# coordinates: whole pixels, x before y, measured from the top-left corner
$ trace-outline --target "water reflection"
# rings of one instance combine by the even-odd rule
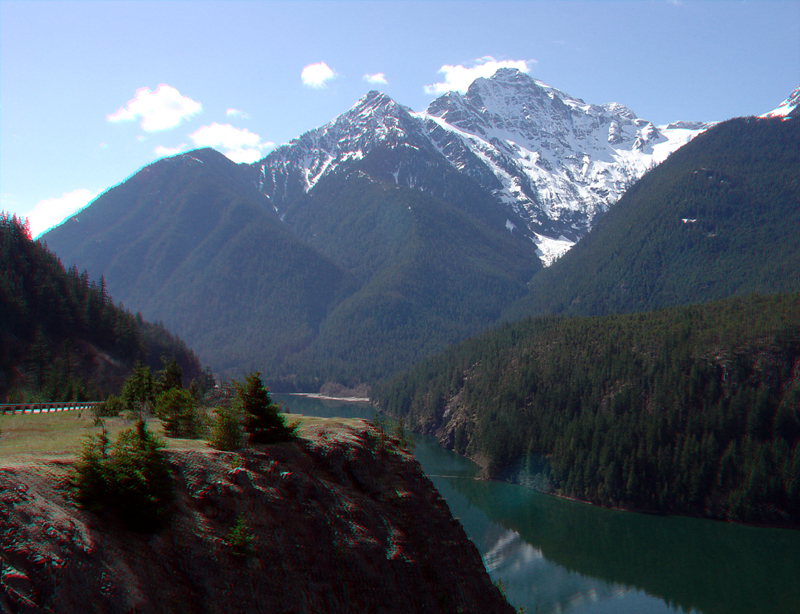
[[[559,499],[514,485],[474,480],[477,468],[467,460],[439,448],[432,438],[417,438],[416,457],[480,551],[492,578],[502,580],[511,603],[530,613],[569,612],[573,614],[662,614],[676,612],[711,614],[800,614],[800,531],[754,528],[690,518],[653,516],[612,511]],[[314,415],[373,418],[374,412],[367,404],[347,404],[278,395],[293,412]]]
[[[488,521],[505,529],[505,536],[483,540],[482,552],[488,552],[503,540],[508,541],[507,532],[511,531],[549,563],[557,564],[562,571],[548,570],[546,579],[512,549],[508,549],[510,560],[495,568],[495,574],[508,577],[508,582],[523,588],[526,582],[547,582],[569,587],[571,580],[564,572],[576,573],[584,582],[593,577],[592,585],[577,589],[582,594],[592,591],[602,600],[621,591],[622,601],[628,602],[632,592],[643,612],[665,611],[660,604],[647,604],[647,595],[659,597],[662,604],[707,614],[800,613],[800,584],[796,581],[800,566],[800,532],[739,526],[705,520],[618,512],[555,498],[509,484],[484,482],[468,479],[448,479],[446,485],[442,478],[434,481],[448,501],[459,495],[459,505],[472,509],[479,508]],[[562,599],[553,611],[567,611]],[[571,611],[585,611],[582,606],[570,606]],[[538,605],[543,605],[540,593],[534,597]],[[477,526],[467,532],[474,537]],[[530,592],[521,599],[529,602]]]
[[[524,607],[526,612],[588,614],[612,613],[665,614],[676,612],[665,601],[600,575],[595,577],[552,560],[543,546],[546,540],[537,542],[518,529],[525,523],[516,522],[518,515],[525,516],[528,500],[531,495],[545,500],[549,497],[512,485],[474,480],[475,468],[469,461],[442,450],[430,438],[418,440],[415,452],[423,467],[481,553],[492,578],[501,581],[512,605]],[[545,530],[561,532],[561,540],[569,531],[563,527],[553,526],[551,518]],[[459,477],[447,477],[439,460],[452,471]],[[519,492],[521,499],[508,498],[509,493]],[[575,507],[579,504],[558,501]]]

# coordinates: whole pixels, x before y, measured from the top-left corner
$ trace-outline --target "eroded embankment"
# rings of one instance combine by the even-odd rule
[[[303,440],[231,453],[201,450],[166,451],[176,484],[177,497],[165,528],[154,534],[133,533],[111,515],[100,517],[76,507],[65,486],[71,463],[64,461],[17,463],[0,469],[0,608],[4,612],[56,612],[60,614],[105,612],[513,612],[486,573],[479,554],[415,460],[378,436],[366,423],[357,427],[320,425],[303,431]],[[236,555],[227,541],[239,515],[245,518],[253,539],[251,556]]]

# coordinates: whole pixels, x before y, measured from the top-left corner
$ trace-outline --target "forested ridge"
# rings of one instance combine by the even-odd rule
[[[540,268],[532,241],[506,229],[507,213],[496,209],[488,192],[429,157],[408,161],[402,152],[376,151],[318,182],[313,192],[293,194],[273,203],[257,190],[256,178],[242,175],[243,169],[214,150],[204,149],[157,161],[99,197],[94,203],[43,236],[64,261],[76,262],[97,277],[103,276],[112,294],[149,317],[160,320],[182,337],[224,379],[258,369],[274,391],[315,391],[329,381],[351,386],[375,381],[494,324],[511,302],[524,296],[530,276]],[[389,169],[402,160],[405,169],[412,161],[429,190],[423,193],[397,184]]]
[[[639,311],[726,298],[749,293],[800,292],[800,123],[794,120],[739,118],[720,123],[686,144],[629,188],[620,200],[596,222],[590,233],[556,263],[532,276],[528,294],[506,313],[507,321],[538,314],[598,315]]]
[[[373,398],[381,410],[402,418],[415,429],[438,434],[443,442],[458,452],[483,461],[490,476],[500,477],[516,464],[539,454],[547,458],[549,477],[556,493],[604,505],[654,511],[697,514],[734,520],[797,524],[800,518],[800,294],[740,297],[701,305],[671,308],[643,314],[572,318],[548,315],[510,324],[460,344],[374,389]]]
[[[197,358],[180,339],[168,332],[162,325],[145,322],[142,317],[114,304],[106,289],[105,280],[90,280],[86,271],[81,273],[73,266],[66,272],[60,261],[39,242],[32,240],[27,223],[13,216],[0,213],[0,367],[0,402],[63,401],[99,399],[109,392],[116,391],[137,362],[158,368],[163,356],[177,359],[188,381],[201,375],[201,368]]]

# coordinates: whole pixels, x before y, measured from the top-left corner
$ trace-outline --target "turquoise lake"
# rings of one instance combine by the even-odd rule
[[[621,512],[556,498],[516,485],[474,479],[478,468],[469,460],[439,448],[434,438],[417,436],[414,454],[480,552],[492,579],[501,582],[510,602],[527,613],[622,614],[700,613],[705,614],[800,614],[800,531],[742,526],[702,519]],[[275,394],[287,412],[318,416],[374,418],[374,410],[367,404]]]

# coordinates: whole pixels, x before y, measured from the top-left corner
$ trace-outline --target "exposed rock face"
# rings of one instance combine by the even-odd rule
[[[178,489],[175,508],[165,528],[153,535],[131,533],[112,517],[100,517],[74,507],[64,487],[69,464],[56,462],[0,467],[0,611],[33,613],[142,612],[513,612],[487,574],[479,554],[412,456],[381,440],[366,424],[362,429],[343,427],[334,432],[317,427],[296,443],[274,445],[237,453],[206,451],[172,451],[168,453]],[[253,537],[253,556],[236,556],[227,540],[239,515],[245,516]]]

